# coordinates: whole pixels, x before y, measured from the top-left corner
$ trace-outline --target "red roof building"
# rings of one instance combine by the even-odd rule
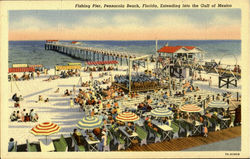
[[[163,53],[193,53],[189,51],[192,50],[196,48],[197,47],[191,46],[165,46],[163,47],[156,52]]]

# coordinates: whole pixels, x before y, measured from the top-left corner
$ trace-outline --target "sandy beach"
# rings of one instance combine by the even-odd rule
[[[74,108],[70,108],[70,98],[74,98],[75,95],[64,97],[63,98],[63,94],[66,89],[73,90],[73,85],[76,85],[77,93],[79,88],[85,89],[88,87],[82,87],[78,84],[80,77],[73,77],[62,79],[58,79],[50,81],[42,81],[48,78],[50,75],[54,75],[54,70],[50,69],[47,75],[42,74],[39,78],[32,79],[28,81],[18,81],[12,83],[13,89],[13,91],[8,93],[8,116],[14,111],[26,109],[27,114],[32,108],[38,114],[39,118],[38,122],[21,122],[13,121],[15,122],[8,121],[8,138],[13,137],[20,144],[25,144],[27,138],[31,142],[36,142],[40,139],[45,137],[43,136],[36,136],[29,132],[32,128],[39,123],[46,122],[52,122],[57,124],[62,127],[59,133],[53,134],[48,137],[53,138],[51,139],[59,138],[62,133],[65,137],[69,137],[76,125],[79,120],[83,118],[84,113],[79,111],[79,105],[75,105]],[[228,91],[233,92],[234,96],[236,92],[240,92],[241,85],[239,81],[239,87],[230,89],[223,88],[218,90],[218,79],[217,75],[212,75],[203,73],[202,77],[207,79],[211,76],[213,80],[212,87],[208,87],[208,82],[199,82],[201,81],[194,82],[194,86],[199,86],[203,90],[220,93]],[[11,98],[14,93],[16,93],[23,96],[24,100],[20,102],[21,108],[14,108],[14,102]],[[119,67],[119,71],[109,71],[108,75],[111,73],[113,78],[117,74],[126,74],[126,66],[121,66],[123,67]],[[81,75],[82,81],[87,81],[90,79],[89,72],[85,72],[81,71]],[[49,103],[40,102],[36,102],[39,95],[42,95],[44,99],[49,98]],[[102,80],[102,79],[111,77],[110,75],[100,78],[98,76],[100,72],[93,72],[94,79]],[[8,82],[9,91],[11,87],[11,82]],[[57,88],[61,88],[60,89],[59,93],[55,93]],[[153,69],[154,65],[150,64],[150,69]],[[109,85],[104,85],[101,87],[105,87]],[[17,83],[18,89],[16,86]]]

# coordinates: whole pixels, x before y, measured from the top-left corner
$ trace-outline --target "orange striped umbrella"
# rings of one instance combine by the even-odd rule
[[[125,113],[121,113],[117,115],[116,120],[118,120],[124,122],[133,122],[139,120],[139,118],[135,113],[129,112],[123,112]]]
[[[181,107],[180,108],[181,111],[190,112],[201,112],[202,110],[203,109],[197,106],[198,105],[191,104],[188,104],[184,105]]]
[[[60,127],[56,124],[49,122],[45,122],[40,124],[39,124],[34,127],[31,129],[31,133],[33,133],[35,135],[45,135],[46,137],[46,145],[47,143],[47,136],[57,132],[60,132],[58,131],[62,128]]]
[[[40,124],[39,124],[34,127],[31,129],[31,133],[33,133],[35,135],[45,135],[47,136],[57,132],[62,128],[60,127],[56,124],[49,122],[45,122]]]

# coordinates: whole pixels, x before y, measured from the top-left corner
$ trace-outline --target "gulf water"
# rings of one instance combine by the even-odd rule
[[[46,51],[44,47],[45,41],[9,41],[9,55],[8,64],[10,68],[14,64],[42,64],[47,67],[52,68],[56,65],[66,65],[70,62],[84,63],[83,60],[73,58],[53,51],[47,50]],[[241,40],[162,40],[158,42],[158,49],[162,48],[167,42],[169,46],[195,46],[205,51],[205,59],[220,59],[222,63],[225,62],[229,59],[232,61],[232,65],[236,63],[240,64],[241,48]],[[156,42],[153,40],[150,41],[80,41],[82,46],[89,47],[93,47],[123,52],[129,52],[137,54],[145,54],[156,55]],[[61,42],[70,44],[72,41],[63,41]]]

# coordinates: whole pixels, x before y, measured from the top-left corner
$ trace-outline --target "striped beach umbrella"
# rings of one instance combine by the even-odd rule
[[[151,112],[152,117],[153,116],[160,117],[166,117],[174,115],[172,114],[174,113],[170,110],[166,108],[155,108],[157,109],[153,109]]]
[[[116,120],[118,120],[124,122],[133,122],[139,120],[139,118],[135,113],[129,112],[124,112],[119,114],[118,114],[116,118]]]
[[[213,108],[221,108],[226,109],[230,106],[226,103],[227,102],[221,101],[216,100],[211,102],[208,104],[208,107]]]
[[[94,117],[92,117],[88,116],[90,117],[85,117],[76,124],[77,127],[81,129],[92,129],[97,128],[102,126],[103,124],[102,120],[98,119],[100,118]]]
[[[203,109],[202,108],[197,106],[198,105],[191,104],[188,104],[184,105],[181,107],[180,108],[181,111],[188,112],[201,112]]]
[[[34,127],[31,129],[31,133],[33,133],[35,135],[45,135],[47,136],[57,132],[62,128],[60,127],[56,124],[49,122],[45,122],[40,124],[39,124]]]
[[[39,124],[32,128],[30,132],[35,135],[42,135],[46,136],[46,144],[47,142],[47,136],[51,135],[51,134],[59,132],[59,130],[62,128],[60,127],[56,124],[49,122],[45,122],[40,124]]]

